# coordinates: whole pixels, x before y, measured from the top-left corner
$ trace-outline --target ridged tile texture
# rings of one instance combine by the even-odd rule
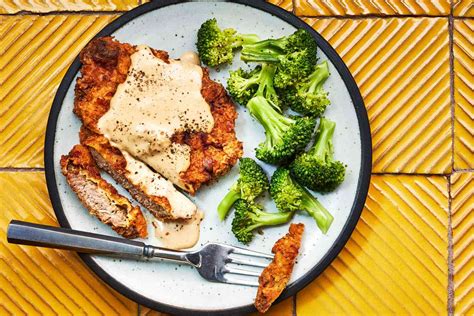
[[[366,15],[444,15],[448,15],[450,11],[450,5],[449,0],[406,0],[402,1],[382,0],[295,0],[295,11],[297,15],[304,16],[343,16]]]
[[[293,314],[293,297],[290,297],[282,302],[271,307],[265,314],[267,316],[292,316]],[[143,306],[140,306],[140,311],[139,316],[164,316],[168,314],[166,314],[155,311]],[[256,313],[252,314],[250,314],[256,316],[262,314]]]
[[[454,165],[455,169],[474,169],[474,75],[473,71],[474,67],[474,20],[454,20],[454,69],[455,77],[454,81],[455,101],[454,144]]]
[[[454,0],[453,11],[454,16],[467,17],[474,17],[474,2],[471,0]]]
[[[23,11],[38,13],[57,11],[123,11],[132,9],[143,2],[139,0],[76,0],[72,1],[64,0],[56,0],[52,1],[48,0],[2,0],[0,3],[0,14],[10,13],[15,13]]]
[[[384,175],[372,177],[372,182],[364,211],[351,238],[343,250],[330,266],[312,283],[297,295],[297,315],[315,315],[316,311],[319,315],[386,315],[390,314],[433,315],[445,314],[447,307],[447,253],[448,199],[447,192],[448,180],[442,176],[425,177],[421,176]]]
[[[0,172],[0,203],[1,207],[0,224],[0,315],[54,315],[136,315],[137,305],[106,286],[81,262],[75,253],[65,251],[8,244],[6,238],[6,231],[8,223],[13,219],[21,220],[57,226],[50,204],[44,179],[44,174],[40,172]]]
[[[384,19],[307,19],[305,20],[324,36],[338,52],[350,69],[361,91],[368,113],[372,132],[373,152],[373,172],[382,173],[450,173],[452,161],[450,88],[449,67],[448,18],[389,18]]]
[[[267,1],[282,8],[288,11],[292,11],[293,9],[293,0],[269,0]]]
[[[113,15],[102,15],[98,16],[90,15],[69,15],[65,16],[0,16],[0,153],[0,167],[43,167],[43,150],[45,129],[48,115],[55,93],[70,63],[91,38],[107,24],[117,16]]]
[[[468,173],[456,173],[451,177],[452,219],[453,241],[453,253],[454,275],[453,281],[454,289],[454,309],[455,315],[474,315],[474,259],[473,261],[474,248],[474,172]]]
[[[344,249],[327,270],[297,296],[297,310],[293,311],[293,297],[269,309],[269,315],[362,315],[411,314],[445,315],[448,308],[448,290],[453,290],[454,315],[474,315],[473,274],[474,175],[473,42],[474,19],[474,3],[469,0],[268,0],[274,4],[303,17],[333,45],[349,67],[361,91],[368,111],[373,137],[373,173],[415,173],[419,175],[374,175],[364,211],[355,231]],[[113,11],[127,11],[149,0],[0,0],[0,25],[0,168],[43,167],[43,142],[47,117],[56,90],[69,64],[91,37],[117,16]],[[0,315],[165,315],[137,305],[111,289],[96,277],[74,253],[6,244],[6,227],[11,218],[52,225],[57,225],[48,199],[43,172],[0,171]],[[454,19],[453,45],[454,61],[454,119],[451,114],[448,16],[451,2]],[[448,284],[448,205],[451,205],[452,251],[453,280]],[[110,11],[95,15],[84,11]],[[23,12],[43,13],[47,15],[30,15]]]

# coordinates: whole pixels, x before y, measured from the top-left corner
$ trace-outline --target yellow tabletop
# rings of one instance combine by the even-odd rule
[[[355,231],[343,251],[325,272],[295,296],[273,307],[269,314],[282,315],[453,314],[474,316],[473,263],[474,147],[474,77],[474,8],[472,0],[281,0],[272,2],[298,15],[319,32],[333,45],[349,67],[363,95],[370,121],[373,140],[373,177],[365,208]],[[139,0],[0,0],[0,315],[71,314],[141,315],[155,313],[127,299],[104,284],[71,252],[11,245],[6,242],[6,226],[12,218],[57,226],[49,200],[44,178],[43,145],[47,117],[56,90],[68,66],[88,40],[113,19],[144,2]]]

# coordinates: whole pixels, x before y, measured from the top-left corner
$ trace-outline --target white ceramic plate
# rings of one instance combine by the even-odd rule
[[[299,290],[321,273],[337,255],[349,237],[357,222],[366,197],[370,178],[371,156],[370,133],[367,116],[360,94],[351,75],[340,58],[327,42],[303,22],[289,13],[262,1],[216,2],[196,2],[156,1],[142,6],[125,14],[101,31],[97,36],[114,35],[119,41],[135,44],[146,44],[154,48],[166,50],[176,59],[183,51],[195,50],[196,33],[201,23],[214,16],[222,27],[232,27],[243,33],[255,33],[262,37],[278,37],[292,33],[297,28],[306,28],[312,32],[320,48],[318,53],[320,60],[329,60],[331,75],[324,87],[329,91],[332,103],[325,115],[337,123],[334,139],[335,157],[348,164],[346,180],[335,192],[317,196],[335,218],[327,236],[321,233],[312,218],[304,214],[297,214],[292,222],[303,222],[306,227],[301,253],[289,284],[280,299],[287,297]],[[193,268],[170,263],[114,259],[102,256],[81,255],[85,262],[103,279],[113,287],[132,299],[152,308],[171,313],[228,313],[252,311],[256,288],[206,282]],[[61,225],[75,229],[113,235],[113,231],[88,214],[68,186],[60,171],[59,162],[60,156],[68,152],[78,141],[80,122],[73,114],[74,87],[80,65],[77,58],[67,73],[58,91],[49,117],[45,150],[45,160],[48,188],[56,214]],[[202,226],[200,239],[196,247],[210,241],[240,245],[230,231],[231,216],[223,223],[219,222],[216,213],[217,204],[237,177],[238,171],[236,167],[213,186],[202,188],[192,200],[206,213]],[[244,142],[244,156],[254,157],[254,149],[264,138],[263,130],[242,107],[238,107],[239,117],[236,124],[237,137]],[[274,242],[288,231],[288,224],[283,226],[265,229],[263,235],[256,235],[249,248],[269,253]],[[225,84],[229,69],[244,66],[237,55],[232,66],[211,72],[211,78]],[[269,211],[276,211],[273,203],[267,196],[263,202]],[[265,164],[264,168],[270,176],[275,168]],[[159,246],[157,239],[151,237],[145,241]],[[103,175],[109,182],[116,183],[107,176]],[[118,189],[123,194],[129,197],[128,192]]]

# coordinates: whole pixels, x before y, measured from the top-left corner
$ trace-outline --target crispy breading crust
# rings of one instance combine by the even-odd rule
[[[128,199],[119,194],[114,187],[107,182],[101,177],[97,166],[87,147],[80,145],[75,145],[69,153],[61,157],[60,163],[62,172],[72,189],[77,195],[84,206],[88,209],[90,213],[109,226],[119,234],[127,238],[147,237],[147,225],[144,217],[139,207],[132,205]]]
[[[272,249],[272,251],[275,255],[273,260],[263,271],[259,278],[259,286],[255,302],[254,304],[258,311],[262,313],[266,312],[285,288],[290,278],[301,243],[302,237],[304,230],[304,224],[300,223],[301,224],[291,224],[288,233],[276,242]]]
[[[186,171],[181,173],[181,179],[185,184],[188,191],[192,194],[203,184],[209,183],[228,171],[238,160],[243,154],[242,143],[237,140],[234,129],[237,115],[234,104],[222,86],[210,79],[207,69],[203,67],[203,73],[201,95],[209,103],[215,124],[210,134],[200,133],[179,133],[173,136],[173,141],[191,146],[190,166]],[[79,56],[83,64],[81,71],[82,76],[76,81],[74,111],[88,129],[96,133],[100,133],[97,127],[97,121],[109,110],[111,97],[115,94],[118,84],[125,81],[131,62],[130,56],[136,51],[134,46],[116,41],[111,37],[103,37],[91,41],[83,50]],[[168,55],[165,51],[152,50],[156,57],[168,63]]]
[[[176,220],[171,214],[171,206],[167,197],[161,196],[147,195],[144,188],[137,185],[133,184],[128,175],[129,172],[126,168],[127,163],[123,155],[120,150],[110,145],[109,141],[102,135],[94,133],[83,126],[80,132],[80,139],[81,143],[89,148],[93,157],[100,168],[104,170],[108,173],[119,183],[126,189],[127,189],[134,198],[143,205],[157,218],[161,220]]]

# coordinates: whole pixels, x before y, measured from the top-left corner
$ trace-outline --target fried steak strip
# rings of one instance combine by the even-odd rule
[[[136,200],[144,206],[157,218],[161,220],[166,220],[189,219],[194,215],[197,209],[192,202],[187,199],[184,195],[180,193],[169,183],[170,190],[174,190],[174,194],[179,194],[182,200],[182,204],[186,204],[187,208],[181,205],[181,209],[186,209],[178,215],[172,208],[167,196],[161,196],[153,195],[151,186],[158,185],[157,181],[167,181],[158,174],[153,172],[144,164],[136,160],[134,164],[139,164],[143,169],[144,175],[148,177],[148,183],[144,184],[136,181],[136,179],[127,168],[127,161],[122,152],[118,149],[110,145],[109,141],[102,135],[93,132],[82,126],[80,133],[80,140],[82,144],[88,147],[98,166],[112,176],[112,178],[128,191]],[[135,158],[129,156],[129,160]]]
[[[69,153],[61,157],[60,163],[62,172],[71,188],[75,192],[82,203],[89,211],[92,215],[96,216],[99,220],[108,225],[116,232],[124,237],[128,238],[147,237],[147,225],[144,217],[139,207],[132,205],[128,199],[119,194],[113,186],[101,178],[99,171],[88,149],[81,145],[75,145]]]
[[[187,170],[180,174],[181,180],[185,185],[184,189],[193,195],[202,184],[209,183],[228,171],[242,155],[242,144],[236,139],[234,127],[237,115],[234,105],[223,86],[210,79],[207,69],[203,68],[202,86],[201,93],[206,102],[210,105],[212,115],[214,119],[214,126],[210,134],[182,132],[176,134],[171,138],[174,142],[187,145],[191,147],[190,164]],[[119,84],[125,81],[131,64],[130,56],[136,51],[135,47],[129,44],[119,42],[110,37],[103,37],[92,41],[81,51],[80,58],[83,64],[81,71],[82,76],[78,78],[75,89],[75,95],[74,112],[81,120],[86,128],[100,135],[97,125],[98,121],[110,109],[110,101],[115,93]],[[166,51],[152,50],[155,56],[166,62],[170,59]]]
[[[266,312],[285,288],[290,278],[301,243],[302,237],[304,230],[304,224],[291,224],[288,233],[276,242],[272,249],[272,251],[275,255],[273,260],[263,271],[259,278],[259,286],[255,302],[254,304],[258,311],[262,313]]]

